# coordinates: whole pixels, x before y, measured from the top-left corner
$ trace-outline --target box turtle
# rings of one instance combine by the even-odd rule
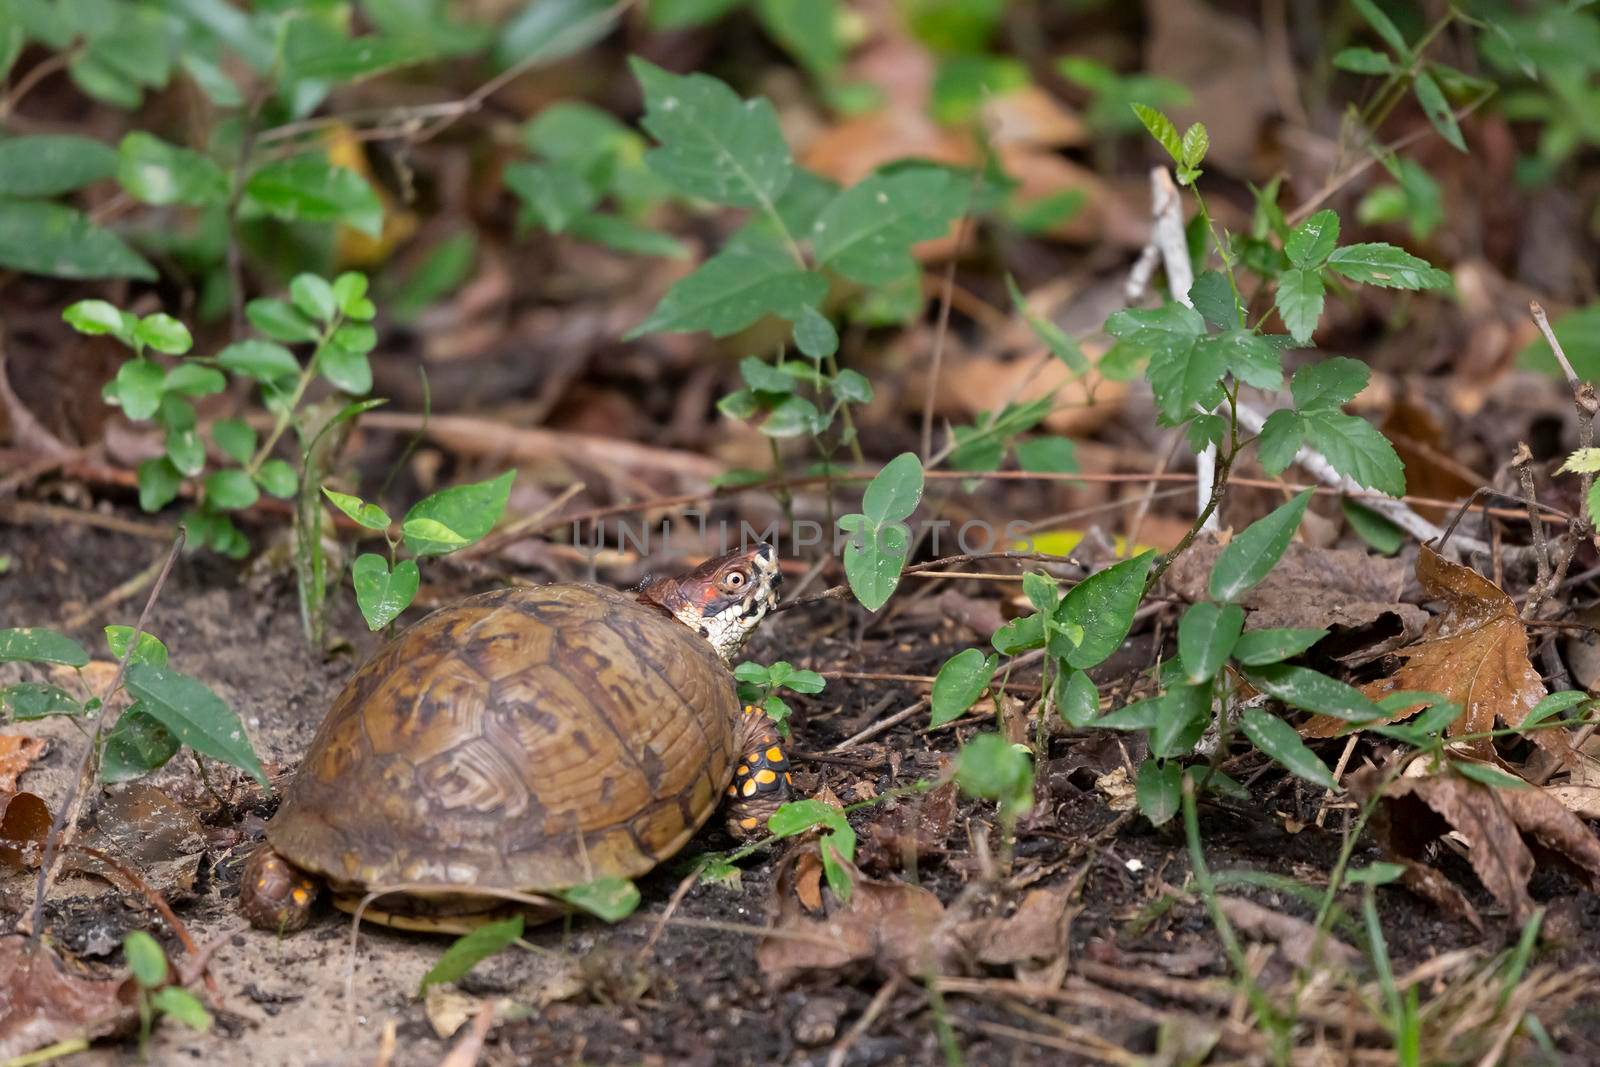
[[[740,706],[727,662],[775,603],[779,571],[773,548],[763,544],[709,561],[682,577],[655,581],[633,596],[584,583],[510,588],[477,595],[435,612],[400,634],[358,671],[333,704],[242,875],[241,909],[253,926],[287,932],[305,926],[319,883],[327,882],[336,905],[351,911],[365,893],[395,887],[363,915],[397,927],[459,932],[506,908],[503,900],[465,891],[474,887],[550,895],[606,876],[637,878],[679,850],[728,795],[728,827],[741,836],[759,829],[788,793],[787,763],[772,722],[758,709]]]

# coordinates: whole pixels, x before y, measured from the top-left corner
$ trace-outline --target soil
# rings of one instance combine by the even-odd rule
[[[674,862],[639,882],[644,904],[614,927],[587,919],[530,929],[527,951],[510,950],[485,961],[453,990],[420,1000],[417,984],[448,942],[365,925],[352,952],[349,918],[324,909],[303,933],[281,938],[248,928],[236,911],[238,870],[275,803],[245,779],[211,764],[204,784],[191,761],[177,759],[136,789],[153,786],[199,817],[205,844],[192,890],[168,893],[191,938],[208,951],[218,994],[215,1028],[201,1035],[171,1023],[157,1028],[148,1053],[153,1063],[371,1064],[392,1026],[394,1064],[437,1064],[450,1046],[429,1021],[457,996],[509,1000],[480,1060],[490,1064],[826,1064],[833,1044],[860,1021],[886,980],[884,966],[816,972],[776,989],[756,965],[759,928],[769,922],[785,852],[768,848],[743,861],[738,882],[690,888],[655,942],[649,943],[688,864]],[[1039,886],[1083,878],[1069,938],[1071,960],[1153,977],[1151,988],[1121,987],[1141,1001],[1199,1021],[1228,1011],[1163,995],[1157,987],[1230,972],[1202,902],[1180,891],[1190,870],[1179,819],[1159,831],[1112,811],[1092,780],[1125,760],[1114,741],[1060,736],[1041,768],[1040,802],[1019,826],[1013,871],[1042,873]],[[331,628],[353,642],[347,653],[326,658],[306,648],[288,576],[240,577],[238,567],[201,552],[182,557],[152,614],[150,628],[170,646],[174,667],[205,680],[239,712],[274,781],[285,782],[342,682],[375,646],[341,588]],[[898,984],[839,1062],[852,1065],[942,1063],[939,1020],[948,1022],[967,1064],[1089,1063],[1039,1021],[1041,1011],[1134,1051],[1155,1052],[1158,1028],[1129,1013],[1004,997],[947,995],[939,1012],[914,974]],[[806,759],[922,694],[910,685],[845,680],[813,698],[795,698],[794,740],[801,789],[852,801],[935,775],[958,736],[908,723],[834,761]],[[165,545],[79,526],[0,525],[0,553],[13,559],[0,584],[0,625],[53,625],[159,559]],[[1322,883],[1339,846],[1339,811],[1318,828],[1319,793],[1273,773],[1254,781],[1252,804],[1202,808],[1206,860],[1214,872],[1255,871]],[[890,622],[855,645],[834,604],[780,614],[764,630],[750,656],[820,669],[920,673],[932,670],[961,635],[948,623]],[[121,937],[131,928],[154,931],[178,961],[179,941],[145,902],[88,876],[67,876],[45,905],[47,927],[60,948],[103,976],[119,973]],[[1460,948],[1498,949],[1516,932],[1461,867],[1451,868],[1489,922],[1486,936],[1399,888],[1383,887],[1376,896],[1396,971]],[[996,839],[992,806],[961,802],[942,839],[921,855],[913,878],[950,906],[977,882],[984,835]],[[1558,969],[1600,958],[1600,900],[1560,873],[1541,873],[1532,887],[1563,931],[1537,958]],[[83,736],[73,723],[51,720],[27,730],[52,739],[49,751],[20,782],[56,808],[82,754]],[[1565,1063],[1600,1063],[1600,999],[1544,1022]],[[0,919],[8,927],[27,910],[34,878],[18,873],[0,883]],[[1280,911],[1309,917],[1309,907],[1280,890],[1237,886],[1228,890]],[[143,593],[74,634],[106,657],[98,626],[135,619]],[[917,800],[906,797],[863,809],[852,819],[865,842],[874,822],[895,819]],[[138,1063],[132,1038],[98,1045],[72,1063]],[[435,597],[471,592],[485,581],[437,567]],[[684,850],[683,858],[731,847],[722,830],[707,828]],[[93,806],[85,833],[114,817],[112,801]],[[1352,863],[1378,860],[1375,847],[1363,841]],[[1008,970],[978,965],[975,973],[1009,979]],[[1275,958],[1263,980],[1288,974]],[[879,866],[877,877],[913,876]]]

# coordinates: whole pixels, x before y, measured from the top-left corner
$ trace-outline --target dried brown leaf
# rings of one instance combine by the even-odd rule
[[[1588,884],[1592,890],[1600,892],[1600,840],[1559,798],[1552,796],[1543,788],[1497,790],[1500,799],[1521,831],[1533,843],[1537,857],[1542,862],[1555,862],[1567,867]]]
[[[0,938],[0,998],[0,1060],[8,1060],[66,1039],[102,1037],[126,1030],[136,1021],[131,980],[100,980],[77,975],[44,943],[30,945],[25,937],[14,935]]]
[[[1559,785],[1546,787],[1546,792],[1561,803],[1570,811],[1581,818],[1596,820],[1600,820],[1600,785]]]
[[[0,797],[0,863],[16,867],[33,866],[39,862],[52,820],[48,806],[40,797],[30,792],[21,792]]]
[[[1289,964],[1302,969],[1312,966],[1314,945],[1320,948],[1320,962],[1346,970],[1355,970],[1361,962],[1361,954],[1345,942],[1331,935],[1323,935],[1319,947],[1316,926],[1301,918],[1263,906],[1247,899],[1223,895],[1217,898],[1218,905],[1231,924],[1247,935],[1258,939],[1276,942]]]
[[[1417,561],[1416,574],[1427,596],[1445,601],[1445,612],[1432,622],[1425,640],[1395,653],[1406,662],[1393,675],[1364,686],[1364,692],[1375,700],[1401,690],[1436,691],[1459,705],[1463,711],[1447,729],[1449,736],[1489,732],[1498,720],[1515,727],[1547,693],[1539,674],[1529,660],[1527,631],[1511,598],[1489,580],[1468,567],[1449,561],[1424,545]],[[1309,722],[1303,732],[1312,737],[1330,737],[1348,725],[1342,720],[1320,715]],[[1569,747],[1565,735],[1552,729],[1533,732],[1533,739],[1554,754],[1564,757]],[[1493,743],[1485,737],[1468,743],[1474,754],[1486,760],[1494,758]],[[1391,716],[1387,721],[1399,721],[1422,709],[1419,704]]]
[[[19,777],[47,750],[48,742],[42,739],[21,735],[0,735],[0,796],[15,792]]]

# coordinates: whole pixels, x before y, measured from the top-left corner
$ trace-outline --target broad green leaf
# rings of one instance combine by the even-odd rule
[[[862,508],[870,524],[880,525],[887,521],[902,520],[913,514],[921,500],[924,484],[924,474],[920,460],[915,453],[904,452],[888,462],[869,483],[863,495]]]
[[[359,322],[368,321],[374,317],[375,311],[370,300],[366,299],[369,286],[369,282],[366,275],[358,271],[345,271],[336,276],[330,286],[333,300],[337,307],[347,318]]]
[[[125,686],[147,713],[159,721],[181,742],[196,751],[243,770],[265,787],[269,784],[239,718],[217,695],[199,681],[163,667],[146,664],[135,664],[128,667]]]
[[[143,317],[134,329],[134,336],[146,346],[164,354],[180,355],[189,351],[193,343],[190,332],[184,324],[168,315],[159,312]]]
[[[0,629],[0,662],[15,661],[63,664],[72,667],[83,667],[90,661],[87,651],[74,640],[55,631],[40,627]]]
[[[1149,746],[1151,755],[1165,760],[1189,755],[1212,719],[1213,685],[1209,678],[1203,685],[1178,684],[1171,687],[1160,699],[1160,714],[1154,727],[1149,732]]]
[[[1066,594],[1055,614],[1057,622],[1080,626],[1085,637],[1077,646],[1062,651],[1061,657],[1069,666],[1083,671],[1101,663],[1121,646],[1132,626],[1134,614],[1143,595],[1146,579],[1155,559],[1154,552],[1145,552],[1134,558],[1117,563],[1081,581]]]
[[[184,363],[167,370],[164,385],[164,395],[173,396],[196,397],[221,393],[226,387],[226,378],[221,372],[213,368],[194,363]]]
[[[1394,246],[1382,243],[1365,243],[1347,246],[1334,250],[1327,262],[1328,268],[1354,282],[1389,288],[1412,290],[1447,288],[1452,284],[1449,274]]]
[[[961,717],[985,693],[999,662],[998,656],[985,654],[981,649],[968,648],[947,660],[940,669],[931,689],[931,711],[930,726],[939,726]]]
[[[1427,71],[1419,71],[1414,78],[1413,87],[1418,101],[1430,122],[1445,141],[1462,153],[1468,152],[1461,129],[1447,99],[1432,75]]]
[[[289,287],[290,297],[295,308],[310,319],[323,322],[330,322],[340,311],[339,302],[334,293],[332,285],[320,276],[312,273],[301,273],[292,279]]]
[[[422,978],[418,992],[419,996],[426,993],[431,986],[456,982],[483,960],[503,950],[521,937],[524,929],[525,916],[518,914],[508,919],[484,924],[456,940]]]
[[[1530,787],[1530,783],[1525,780],[1486,764],[1462,760],[1451,760],[1450,764],[1453,770],[1467,778],[1494,789],[1525,789]]]
[[[1047,615],[1055,610],[1059,602],[1060,596],[1056,581],[1047,575],[1035,572],[1028,572],[1023,575],[1022,585],[1024,594],[1036,610]]]
[[[1397,498],[1405,493],[1404,467],[1393,447],[1383,434],[1363,418],[1336,411],[1301,412],[1300,420],[1302,431],[1308,444],[1326,457],[1334,468],[1360,485]]]
[[[994,648],[1003,655],[1014,655],[1020,652],[1045,647],[1045,636],[1042,619],[1037,613],[1013,619],[1001,626],[992,636],[991,642]]]
[[[1241,726],[1244,732],[1260,751],[1295,775],[1330,790],[1339,788],[1337,782],[1325,764],[1304,743],[1293,727],[1283,720],[1259,708],[1246,707],[1241,718]]]
[[[1325,288],[1322,278],[1316,269],[1292,268],[1279,275],[1275,296],[1275,304],[1287,328],[1297,343],[1304,345],[1310,342],[1323,310],[1325,299]]]
[[[272,298],[259,298],[246,304],[246,316],[255,328],[275,341],[290,343],[317,340],[320,334],[318,328],[292,305],[285,301]]]
[[[137,358],[124,362],[108,389],[107,400],[114,396],[127,418],[138,421],[151,418],[159,409],[165,382],[165,374],[159,364],[149,359]]]
[[[144,281],[156,281],[157,271],[113,233],[91,223],[80,211],[57,204],[39,201],[0,199],[0,267],[58,278],[81,279],[126,277]]]
[[[1336,248],[1340,230],[1337,212],[1325,209],[1310,216],[1292,231],[1284,244],[1284,250],[1294,267],[1313,268],[1320,266]]]
[[[1244,323],[1244,311],[1237,301],[1225,275],[1216,270],[1206,270],[1196,278],[1189,294],[1194,309],[1202,315],[1206,321],[1222,329],[1240,329]]]
[[[955,174],[943,168],[920,167],[888,174],[876,174],[839,194],[817,217],[810,234],[818,265],[835,270],[852,280],[867,285],[887,284],[915,272],[917,266],[910,249],[916,242],[943,236],[965,208],[967,185]]]
[[[234,419],[222,419],[212,424],[212,439],[223,452],[241,464],[248,463],[256,448],[257,442],[257,432],[245,421]]]
[[[320,350],[317,357],[317,368],[322,377],[337,388],[352,395],[363,395],[370,391],[372,386],[372,374],[370,362],[364,352],[344,344],[336,337],[328,341]]]
[[[1209,149],[1210,144],[1208,131],[1203,124],[1197,122],[1190,125],[1183,135],[1181,143],[1181,163],[1188,168],[1197,168],[1203,160]]]
[[[237,510],[253,506],[259,498],[259,489],[247,473],[242,469],[235,468],[212,472],[203,479],[206,502],[218,510]]]
[[[676,238],[646,227],[626,218],[604,213],[590,213],[574,220],[569,229],[572,236],[607,246],[615,250],[637,255],[656,256],[679,260],[690,258],[689,248]]]
[[[822,360],[836,353],[839,342],[838,334],[830,320],[814,307],[807,305],[801,309],[794,325],[794,337],[796,345],[805,355],[814,360]]]
[[[166,457],[142,461],[137,469],[140,508],[146,512],[158,511],[176,498],[182,482],[181,472]]]
[[[1079,470],[1075,442],[1063,437],[1046,436],[1030,438],[1016,442],[1015,449],[1018,465],[1025,472],[1071,473]]]
[[[956,756],[956,782],[964,793],[975,798],[996,801],[1013,814],[1025,811],[1032,805],[1034,776],[1032,762],[1026,746],[1012,744],[996,733],[986,732],[977,735],[967,742]]]
[[[594,207],[601,197],[602,190],[595,187],[575,165],[559,161],[537,163],[523,162],[506,167],[504,182],[522,201],[529,216],[550,233],[562,233]]]
[[[1097,728],[1133,731],[1154,729],[1159,723],[1167,706],[1164,696],[1136,701],[1125,705],[1095,720],[1091,725]]]
[[[1064,667],[1058,675],[1056,697],[1058,713],[1065,722],[1074,727],[1081,728],[1089,725],[1095,720],[1099,710],[1099,699],[1096,687],[1086,672]]]
[[[1319,409],[1336,410],[1343,404],[1353,399],[1365,388],[1371,372],[1364,363],[1347,357],[1336,356],[1302,368],[1295,373],[1291,382],[1291,392],[1297,409],[1303,412]]]
[[[1154,108],[1141,103],[1132,103],[1132,109],[1141,123],[1150,134],[1166,151],[1173,161],[1181,164],[1183,160],[1183,146],[1175,126],[1165,114]]]
[[[736,206],[771,210],[792,176],[792,158],[771,103],[762,97],[743,102],[725,83],[704,74],[674,75],[636,56],[629,62],[645,96],[646,112],[639,124],[661,144],[646,154],[646,165],[684,194]]]
[[[151,1005],[164,1016],[172,1018],[197,1031],[208,1031],[213,1021],[211,1015],[198,999],[185,988],[175,985],[170,985],[154,991],[150,999]]]
[[[365,552],[355,560],[351,570],[352,580],[359,608],[370,630],[376,632],[395,620],[413,601],[420,585],[420,572],[415,560],[402,560],[390,571],[387,561],[380,555]]]
[[[182,204],[194,206],[225,203],[229,195],[228,178],[217,164],[196,152],[169,144],[147,133],[136,131],[124,136],[118,152],[117,177],[124,189],[137,200],[154,205]]]
[[[81,713],[84,709],[78,700],[64,690],[46,683],[22,682],[0,687],[0,711],[8,714],[10,718],[19,721],[33,720],[53,715],[72,715]]]
[[[412,507],[403,519],[403,527],[413,527],[405,531],[406,546],[417,555],[444,554],[477,541],[488,534],[503,513],[516,471],[507,471],[496,478],[481,482],[451,487],[431,495]],[[460,539],[459,543],[433,536],[413,526],[416,520],[436,522]]]
[[[1138,769],[1135,782],[1135,795],[1139,810],[1152,825],[1160,826],[1171,820],[1177,813],[1181,805],[1183,767],[1177,762],[1161,763],[1154,759],[1146,759]]]
[[[1351,529],[1373,549],[1384,555],[1393,555],[1404,545],[1408,536],[1404,530],[1375,510],[1349,499],[1343,499],[1341,503],[1343,513]]]
[[[124,625],[108,625],[103,629],[111,655],[119,660],[127,654],[130,663],[146,663],[163,667],[168,661],[168,650],[162,641],[153,634],[140,630],[138,640],[129,656],[129,644],[133,637],[134,628]]]
[[[1262,580],[1282,556],[1299,525],[1313,492],[1307,489],[1239,533],[1220,553],[1210,574],[1209,593],[1214,600],[1225,603],[1233,601]]]
[[[1540,700],[1518,725],[1519,729],[1525,731],[1572,708],[1592,699],[1586,692],[1574,690],[1551,693]]]
[[[1244,610],[1234,603],[1219,605],[1207,602],[1190,605],[1180,620],[1178,630],[1179,654],[1191,683],[1198,685],[1214,677],[1232,652],[1241,635],[1244,619]]]
[[[434,50],[425,39],[414,37],[404,39],[375,35],[347,38],[333,31],[319,19],[296,18],[289,21],[282,46],[286,77],[295,80],[322,80],[350,84],[386,71],[426,61],[434,56]]]
[[[635,884],[629,879],[620,877],[606,877],[555,894],[563,901],[608,923],[618,922],[632,914],[637,908],[641,900],[641,895]]]
[[[782,438],[819,434],[827,426],[827,421],[812,402],[802,397],[791,395],[785,397],[776,404],[759,426],[760,431],[769,437]]]
[[[13,137],[0,141],[0,197],[50,197],[72,191],[116,173],[117,159],[115,151],[98,141],[79,136],[42,134]]]
[[[830,888],[840,900],[849,901],[853,888],[848,871],[838,861],[853,862],[857,842],[856,835],[845,814],[840,808],[817,799],[806,799],[784,803],[768,820],[768,829],[776,837],[789,837],[820,826],[824,831],[819,842],[823,856],[824,872]]]
[[[339,510],[365,528],[379,531],[386,530],[392,523],[390,516],[378,505],[365,502],[356,496],[337,492],[323,486],[322,491]]]
[[[1219,348],[1229,372],[1247,385],[1269,391],[1277,391],[1283,387],[1282,361],[1284,348],[1289,339],[1278,335],[1261,335],[1247,329],[1232,329],[1201,342]]]
[[[757,0],[755,11],[766,32],[810,71],[820,76],[828,76],[837,71],[843,61],[845,50],[838,28],[840,24],[840,6],[837,0]]]
[[[297,375],[302,371],[297,359],[288,349],[277,343],[254,339],[234,343],[223,349],[216,357],[219,366],[229,371],[264,382],[270,382]]]
[[[256,472],[254,476],[257,483],[262,490],[279,499],[291,499],[297,491],[299,479],[295,471],[286,461],[279,459],[268,459]]]
[[[1265,470],[1272,476],[1280,475],[1295,459],[1303,439],[1303,429],[1299,416],[1291,410],[1281,408],[1268,416],[1257,442],[1258,456]]]
[[[112,784],[136,779],[164,765],[180,749],[180,742],[159,720],[149,714],[140,703],[136,702],[126,709],[104,738],[100,771],[101,782]]]
[[[206,460],[206,448],[197,431],[192,428],[186,429],[169,428],[166,435],[165,444],[166,457],[179,474],[192,477],[199,475],[204,468]]]
[[[372,187],[355,170],[334,166],[325,158],[315,155],[302,155],[264,165],[252,174],[245,186],[245,203],[262,212],[290,221],[338,222],[375,237],[381,232],[384,208]]]
[[[169,971],[169,965],[165,954],[156,940],[147,932],[135,930],[125,935],[123,945],[125,959],[132,974],[138,984],[146,989],[154,988],[166,982]]]
[[[114,335],[126,345],[132,345],[133,332],[137,325],[137,317],[122,311],[106,301],[94,299],[76,301],[63,310],[62,318],[78,332],[87,335]]]
[[[874,394],[870,383],[866,377],[858,372],[847,368],[840,371],[835,377],[831,387],[833,394],[837,399],[854,404],[868,404],[872,402]]]
[[[847,580],[856,599],[870,611],[876,611],[885,604],[897,586],[909,552],[908,532],[902,524],[895,523],[878,528],[863,528],[846,543],[843,561]]]
[[[1178,343],[1152,351],[1146,373],[1163,417],[1168,424],[1178,424],[1198,409],[1211,409],[1224,401],[1223,378],[1228,368],[1228,350],[1212,338],[1201,338],[1186,345]]]
[[[1271,628],[1250,631],[1241,634],[1232,651],[1232,658],[1243,666],[1261,666],[1277,663],[1303,653],[1328,633],[1326,629]]]
[[[1293,707],[1350,721],[1368,721],[1386,718],[1384,710],[1355,688],[1312,669],[1278,663],[1245,670],[1245,676],[1256,688]]]
[[[685,332],[706,330],[716,337],[732,335],[771,313],[795,322],[807,307],[814,307],[827,292],[827,281],[821,274],[796,267],[791,261],[771,255],[726,250],[701,265],[696,271],[674,284],[647,319],[625,336],[629,339],[653,332]]]
[[[527,0],[521,12],[509,20],[499,32],[495,52],[498,63],[504,67],[548,64],[582,51],[609,33],[622,11],[612,0]]]

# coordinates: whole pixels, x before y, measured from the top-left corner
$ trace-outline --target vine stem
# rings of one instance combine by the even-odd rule
[[[340,313],[325,328],[316,348],[301,373],[288,403],[276,418],[272,429],[246,467],[246,472],[254,476],[270,456],[275,446],[289,426],[318,370],[322,350],[342,323],[344,317]]]

